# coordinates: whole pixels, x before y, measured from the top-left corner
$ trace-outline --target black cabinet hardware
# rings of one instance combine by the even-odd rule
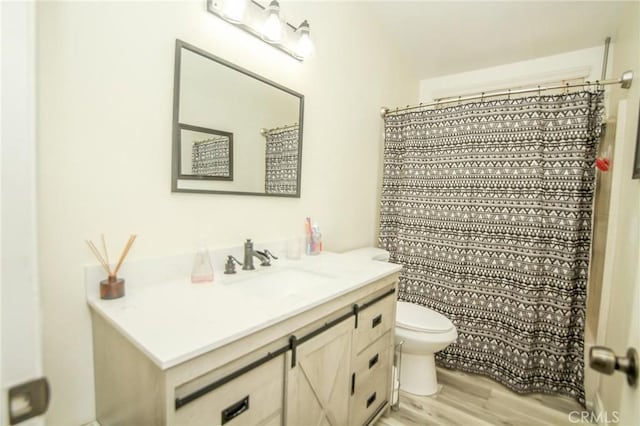
[[[353,310],[353,314],[355,317],[355,327],[357,330],[358,326],[358,315],[360,308],[357,304],[354,304],[352,308]]]
[[[355,382],[356,374],[354,373],[352,373],[351,382],[351,395],[354,395],[355,391]]]
[[[246,396],[241,400],[233,404],[221,412],[221,425],[223,425],[234,418],[245,412],[249,409],[249,396]]]
[[[368,408],[373,404],[376,399],[376,392],[375,392],[367,399],[366,403],[366,407]]]
[[[296,355],[297,351],[296,350],[298,342],[296,336],[292,334],[289,339],[290,344],[289,348],[292,352],[291,361],[291,368],[294,368],[296,365]]]
[[[379,354],[375,354],[369,361],[369,369],[376,365],[379,359]]]
[[[372,322],[372,326],[370,327],[374,328],[381,324],[382,322],[382,314],[379,314],[379,315],[374,318],[373,318]]]

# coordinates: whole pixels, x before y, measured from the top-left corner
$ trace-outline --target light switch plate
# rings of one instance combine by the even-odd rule
[[[9,389],[8,396],[9,415],[10,425],[15,425],[28,419],[45,413],[48,407],[50,396],[49,385],[47,379],[43,377],[13,387]]]

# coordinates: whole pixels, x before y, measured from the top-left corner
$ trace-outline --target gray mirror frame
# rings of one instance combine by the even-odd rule
[[[171,192],[200,193],[215,194],[248,195],[276,197],[300,198],[301,190],[301,174],[304,108],[304,95],[301,94],[214,55],[184,41],[176,39],[175,50],[174,91],[173,116],[172,145],[172,171]],[[257,80],[299,98],[300,103],[299,114],[299,134],[296,194],[271,194],[264,192],[254,192],[211,190],[178,188],[178,181],[181,177],[180,170],[180,157],[181,129],[188,124],[179,122],[180,86],[181,71],[180,67],[183,48]]]

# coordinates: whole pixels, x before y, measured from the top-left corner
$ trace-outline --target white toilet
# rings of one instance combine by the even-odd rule
[[[420,305],[406,302],[398,301],[396,311],[396,323],[395,334],[396,344],[403,342],[400,372],[400,389],[413,394],[422,396],[431,395],[438,391],[434,353],[444,349],[456,340],[457,334],[456,328],[450,320],[440,313]],[[389,261],[389,253],[382,249],[368,247],[344,253],[347,255],[383,261]]]
[[[400,386],[401,390],[418,395],[430,395],[438,392],[434,353],[442,350],[457,339],[457,330],[450,320],[440,313],[420,305],[406,302],[397,301],[395,334],[396,344],[403,341],[400,371]]]

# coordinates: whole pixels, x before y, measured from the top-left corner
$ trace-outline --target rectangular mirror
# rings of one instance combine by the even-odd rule
[[[220,193],[292,197],[300,197],[303,109],[304,99],[302,95],[180,40],[176,40],[174,88],[173,142],[172,157],[172,192]]]

